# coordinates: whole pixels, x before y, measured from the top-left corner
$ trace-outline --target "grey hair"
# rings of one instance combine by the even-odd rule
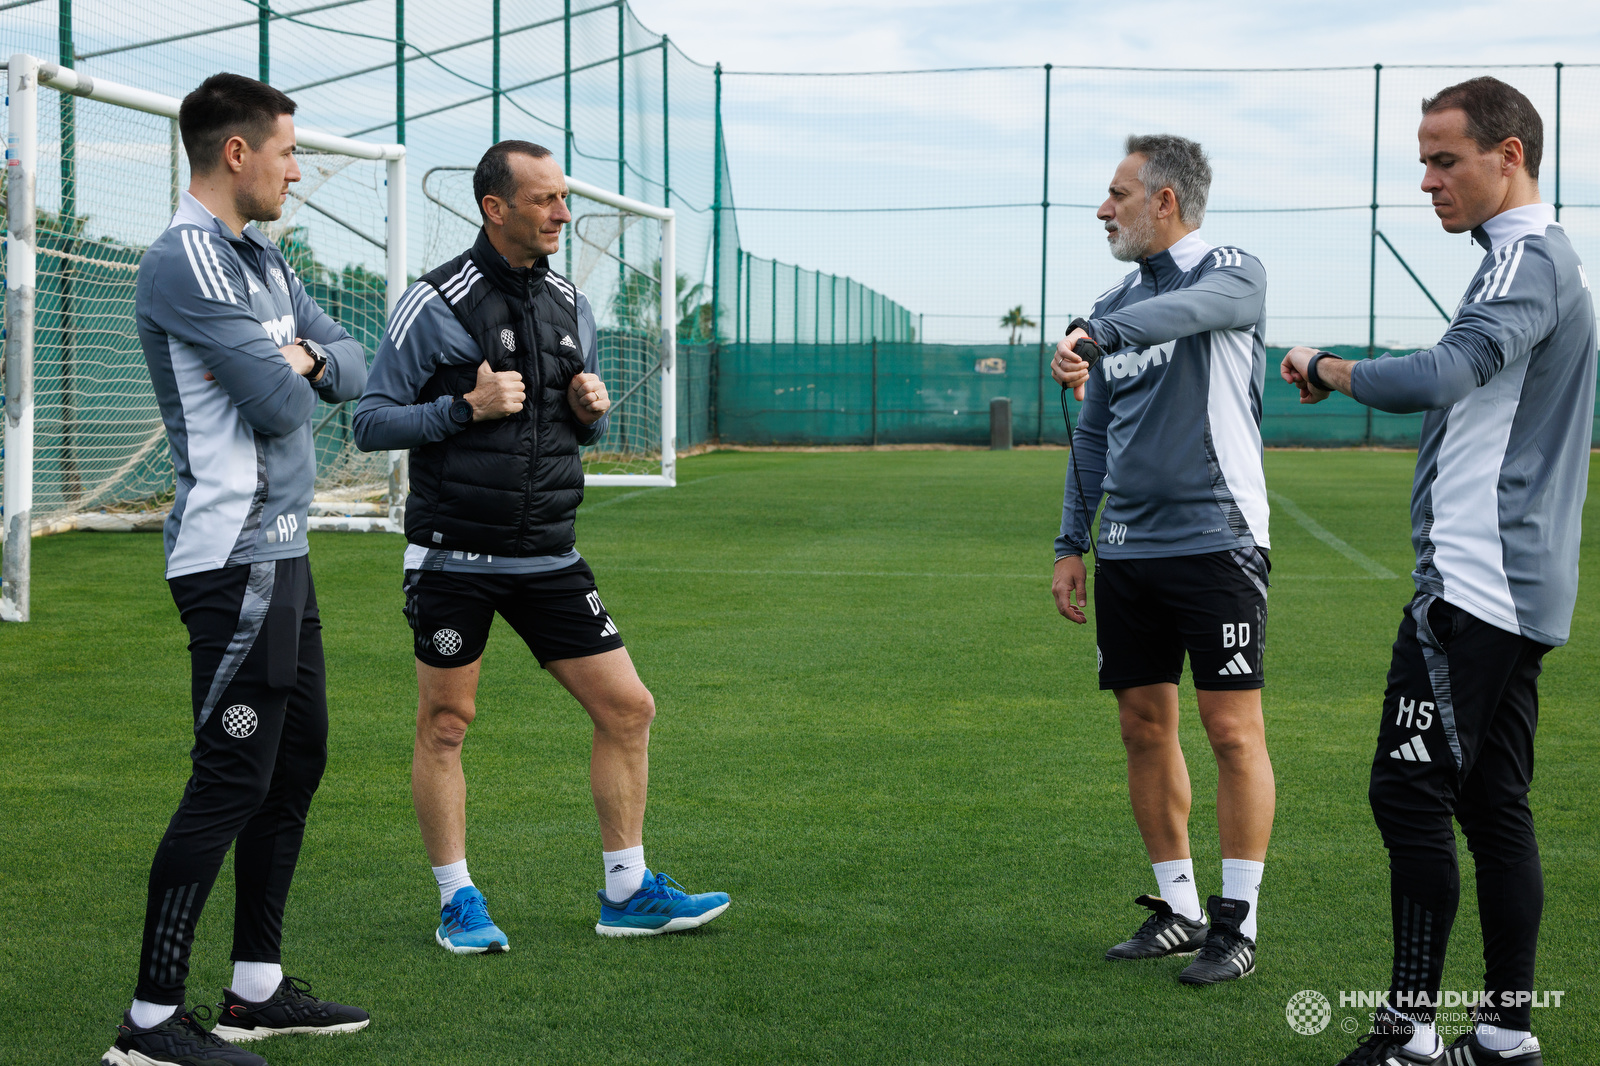
[[[1212,176],[1211,168],[1205,152],[1198,143],[1175,135],[1157,134],[1153,135],[1130,135],[1126,141],[1126,154],[1143,154],[1146,158],[1137,175],[1149,194],[1158,192],[1163,188],[1170,187],[1176,196],[1181,222],[1196,228],[1202,224]]]

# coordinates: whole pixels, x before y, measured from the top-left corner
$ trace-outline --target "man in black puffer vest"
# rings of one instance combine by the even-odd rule
[[[483,895],[470,880],[465,855],[465,789],[460,753],[474,710],[480,663],[495,612],[504,616],[546,669],[582,704],[594,723],[591,783],[601,830],[606,886],[595,931],[605,936],[644,935],[698,927],[727,909],[726,893],[689,894],[645,866],[642,844],[650,725],[656,709],[599,597],[593,574],[575,548],[575,517],[585,484],[579,448],[603,436],[611,403],[598,373],[596,320],[586,296],[548,266],[570,216],[565,176],[547,149],[523,140],[493,145],[475,169],[474,192],[485,224],[471,250],[419,278],[395,307],[352,424],[358,446],[368,451],[410,448],[411,493],[406,505],[405,614],[413,632],[420,700],[412,772],[413,800],[442,901],[437,943],[456,954],[509,951],[508,937],[490,918]]]

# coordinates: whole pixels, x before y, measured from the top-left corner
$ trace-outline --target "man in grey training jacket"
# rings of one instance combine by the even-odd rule
[[[1568,639],[1577,588],[1581,514],[1587,486],[1597,365],[1595,309],[1583,267],[1551,207],[1540,202],[1537,178],[1542,151],[1542,120],[1524,94],[1497,79],[1482,76],[1451,87],[1425,102],[1418,137],[1426,191],[1446,232],[1469,233],[1485,254],[1443,338],[1431,348],[1402,357],[1350,363],[1306,346],[1290,349],[1281,373],[1312,404],[1337,390],[1367,405],[1397,413],[1425,411],[1412,496],[1416,596],[1404,610],[1388,676],[1368,797],[1390,858],[1394,961],[1388,1007],[1347,1063],[1540,1064],[1543,1058],[1530,1026],[1535,954],[1545,889],[1529,804],[1542,657]],[[1485,964],[1484,998],[1475,1008],[1475,1027],[1444,1049],[1433,1027],[1446,949],[1460,896],[1453,817],[1460,822],[1474,855]]]
[[[176,477],[175,501],[165,525],[166,577],[190,639],[194,725],[191,777],[152,862],[135,999],[102,1063],[112,1066],[213,1062],[258,1066],[263,1059],[225,1043],[290,1032],[350,1032],[368,1024],[366,1012],[311,998],[303,981],[283,976],[280,960],[283,916],[312,798],[326,766],[328,722],[321,626],[307,555],[306,519],[316,477],[312,419],[319,398],[335,403],[359,396],[366,377],[363,347],[313,301],[279,249],[250,222],[279,219],[289,184],[298,180],[292,100],[263,82],[218,73],[183,100],[178,121],[193,176],[167,229],[152,243],[139,265],[136,300],[138,332],[167,433]],[[194,930],[226,854],[235,845],[234,969],[216,1028],[207,1032],[183,1005]]]
[[[481,662],[495,614],[507,620],[543,666],[578,700],[594,724],[590,779],[601,835],[604,876],[596,933],[605,936],[649,935],[693,928],[720,915],[729,903],[726,893],[686,894],[669,877],[646,869],[642,841],[650,729],[656,708],[600,598],[593,573],[576,548],[575,517],[585,489],[580,449],[605,434],[611,402],[598,371],[598,332],[588,298],[549,266],[570,216],[566,178],[547,148],[513,139],[490,147],[472,178],[483,225],[472,248],[423,275],[396,304],[352,425],[364,450],[410,449],[411,490],[405,513],[404,612],[413,632],[419,699],[412,771],[413,801],[441,900],[436,943],[455,954],[501,953],[511,947],[468,872],[462,746],[473,718]]]
[[[1052,374],[1084,402],[1067,475],[1053,586],[1060,613],[1075,623],[1085,623],[1086,553],[1095,511],[1105,496],[1096,554],[1095,601],[1100,688],[1115,692],[1127,755],[1130,800],[1156,878],[1157,893],[1136,900],[1151,912],[1133,937],[1106,952],[1110,960],[1200,954],[1178,977],[1187,984],[1212,984],[1254,972],[1260,882],[1274,814],[1275,789],[1261,709],[1268,570],[1268,510],[1259,427],[1265,371],[1265,271],[1257,259],[1232,246],[1213,247],[1199,236],[1212,173],[1201,146],[1178,136],[1131,136],[1099,213],[1114,256],[1139,266],[1097,300],[1085,328],[1073,329],[1058,347]],[[1190,782],[1178,740],[1178,687],[1186,651],[1197,692],[1198,709],[1218,764],[1218,810],[1223,892],[1208,899],[1209,929],[1200,906],[1188,837]],[[1086,336],[1108,353],[1091,372],[1072,350]]]

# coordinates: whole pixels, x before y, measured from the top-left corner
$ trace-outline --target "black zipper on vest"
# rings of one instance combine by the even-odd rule
[[[522,313],[528,356],[531,362],[534,380],[531,387],[525,391],[526,402],[530,404],[532,447],[525,490],[523,515],[519,527],[516,550],[521,553],[523,541],[527,533],[537,475],[540,449],[540,415],[542,408],[542,353],[538,346],[540,340],[537,323],[534,317],[533,279],[531,270],[524,278],[524,288]]]

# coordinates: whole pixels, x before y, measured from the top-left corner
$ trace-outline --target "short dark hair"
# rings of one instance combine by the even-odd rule
[[[1126,155],[1141,154],[1147,158],[1138,171],[1139,180],[1145,185],[1148,196],[1166,187],[1172,188],[1178,203],[1180,221],[1196,228],[1203,222],[1212,176],[1212,172],[1204,150],[1197,142],[1178,136],[1166,134],[1128,136],[1125,143]]]
[[[179,115],[180,131],[192,173],[204,175],[212,172],[219,163],[222,146],[233,136],[241,136],[252,149],[257,149],[273,132],[280,116],[294,114],[298,106],[286,94],[260,81],[232,73],[218,73],[208,78],[182,100]]]
[[[475,169],[473,177],[473,188],[476,201],[482,214],[484,197],[492,195],[510,203],[516,192],[517,188],[515,176],[509,163],[509,156],[513,154],[525,155],[536,159],[549,157],[553,153],[547,148],[529,141],[512,139],[500,141],[488,149]]]
[[[1492,76],[1479,76],[1446,88],[1421,103],[1423,115],[1450,109],[1460,109],[1466,116],[1466,131],[1481,151],[1489,151],[1508,138],[1515,137],[1522,142],[1525,168],[1530,178],[1537,180],[1542,155],[1543,133],[1542,119],[1530,100],[1514,87]]]

